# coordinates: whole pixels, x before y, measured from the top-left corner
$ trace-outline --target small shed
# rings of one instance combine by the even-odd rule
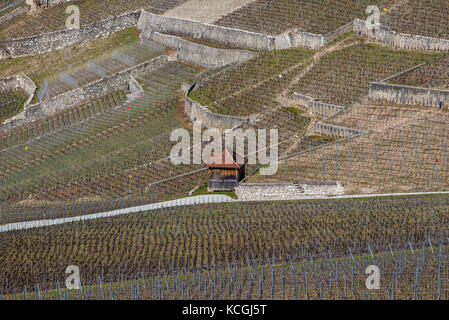
[[[210,155],[208,163],[209,181],[209,190],[214,191],[234,191],[238,185],[245,177],[245,171],[247,159],[239,155],[235,152],[230,152],[227,148],[221,153],[214,153]]]

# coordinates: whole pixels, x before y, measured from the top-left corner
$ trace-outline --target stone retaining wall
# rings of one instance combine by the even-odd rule
[[[288,36],[290,41],[291,47],[306,48],[318,50],[325,46],[332,41],[336,39],[342,35],[348,32],[353,31],[353,21],[335,30],[324,35],[319,34],[315,34],[307,32],[303,32],[296,29],[288,32]]]
[[[318,122],[316,122],[314,127],[313,134],[326,136],[338,138],[346,138],[356,136],[364,133],[363,132],[363,131],[345,127],[335,125],[326,123]]]
[[[318,196],[335,196],[344,194],[344,189],[340,182],[299,182],[297,183],[241,183],[235,190],[235,194],[238,196],[239,200],[250,200],[269,199],[273,198],[278,199],[286,199],[299,197]]]
[[[135,78],[133,75],[130,75],[128,83],[128,87],[131,93],[140,93],[144,92],[144,90],[142,86],[140,84]]]
[[[310,112],[317,115],[321,116],[325,118],[332,116],[338,113],[346,110],[346,107],[337,105],[329,104],[317,101],[315,98],[304,95],[297,93],[293,93],[292,99],[309,108]]]
[[[443,104],[443,107],[448,108],[449,104],[449,90],[443,90],[424,88],[399,85],[376,82],[370,82],[369,97],[372,101],[385,102],[390,102],[399,104],[414,105],[422,105],[426,106],[439,107],[441,100]]]
[[[157,32],[188,36],[197,39],[201,39],[239,48],[245,48],[257,50],[272,50],[276,49],[276,38],[268,35],[214,25],[186,19],[163,16],[143,11],[137,23],[138,30],[142,31],[146,28],[150,28]]]
[[[23,112],[16,116],[5,121],[0,129],[9,129],[16,126],[21,125],[26,121],[34,121],[39,119],[59,112],[63,110],[79,104],[88,100],[107,94],[108,92],[120,90],[128,87],[130,76],[150,70],[157,66],[167,62],[168,58],[166,55],[158,57],[105,78],[98,80],[94,82],[57,96],[39,103],[28,106]]]
[[[177,59],[186,62],[202,66],[206,68],[218,68],[228,65],[247,61],[258,56],[257,52],[253,52],[244,50],[232,50],[215,48],[185,40],[179,37],[171,35],[162,34],[158,32],[154,32],[150,28],[146,28],[141,34],[142,38],[154,41],[174,49],[177,49]]]
[[[185,101],[185,106],[184,110],[186,114],[192,122],[196,121],[200,121],[204,127],[208,128],[225,129],[230,129],[238,126],[243,123],[251,121],[250,118],[238,117],[213,113],[204,106],[186,96]]]
[[[442,39],[410,34],[400,33],[390,29],[389,27],[382,25],[380,25],[377,31],[375,28],[369,29],[366,21],[359,19],[355,19],[353,25],[353,29],[356,34],[367,37],[368,39],[402,49],[417,50],[447,51],[449,51],[449,39]]]
[[[317,50],[318,50],[325,46],[326,44],[326,40],[324,36],[322,35],[315,34],[306,32],[302,32],[297,30],[292,30],[294,31],[289,32],[289,36],[291,45],[291,47],[306,48]]]
[[[33,81],[27,76],[23,74],[17,75],[11,77],[0,79],[0,91],[11,91],[20,90],[29,97],[25,103],[25,108],[31,101],[36,93],[37,87]]]
[[[129,27],[136,25],[142,11],[135,11],[122,15],[83,26],[79,29],[69,29],[58,31],[22,38],[17,39],[0,41],[0,46],[8,51],[12,58],[46,53],[55,50],[59,50],[72,45],[92,40],[101,37],[106,37],[110,34]]]

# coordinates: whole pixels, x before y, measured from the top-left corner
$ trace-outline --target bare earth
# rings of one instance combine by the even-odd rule
[[[234,11],[256,0],[191,0],[175,8],[171,9],[164,13],[165,16],[169,16],[183,18],[208,23],[212,23]]]

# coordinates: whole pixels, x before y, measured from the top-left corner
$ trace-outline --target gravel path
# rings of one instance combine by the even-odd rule
[[[146,205],[121,209],[105,212],[80,216],[64,218],[32,221],[13,223],[0,226],[0,232],[5,232],[14,230],[18,230],[57,225],[67,223],[97,219],[132,213],[137,213],[162,208],[172,207],[186,205],[193,205],[197,204],[225,202],[233,201],[233,199],[227,196],[221,195],[201,195],[199,196],[189,197]]]
[[[283,198],[276,198],[252,200],[236,200],[224,195],[205,195],[183,198],[175,200],[134,207],[99,213],[73,217],[56,219],[42,220],[14,223],[4,225],[0,226],[0,233],[4,232],[42,227],[67,223],[97,219],[132,213],[137,213],[162,208],[175,207],[185,205],[191,205],[211,203],[238,202],[259,201],[278,201],[301,200],[330,199],[348,199],[397,196],[430,195],[446,194],[449,195],[449,192],[419,192],[417,193],[405,193],[383,194],[372,194],[346,195],[329,197],[325,196],[303,196]]]

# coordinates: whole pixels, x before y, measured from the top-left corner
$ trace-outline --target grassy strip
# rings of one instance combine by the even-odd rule
[[[201,186],[192,193],[192,196],[205,195],[225,195],[230,197],[234,199],[238,199],[238,198],[235,193],[236,192],[230,192],[208,191],[208,186],[209,185],[205,184]]]

